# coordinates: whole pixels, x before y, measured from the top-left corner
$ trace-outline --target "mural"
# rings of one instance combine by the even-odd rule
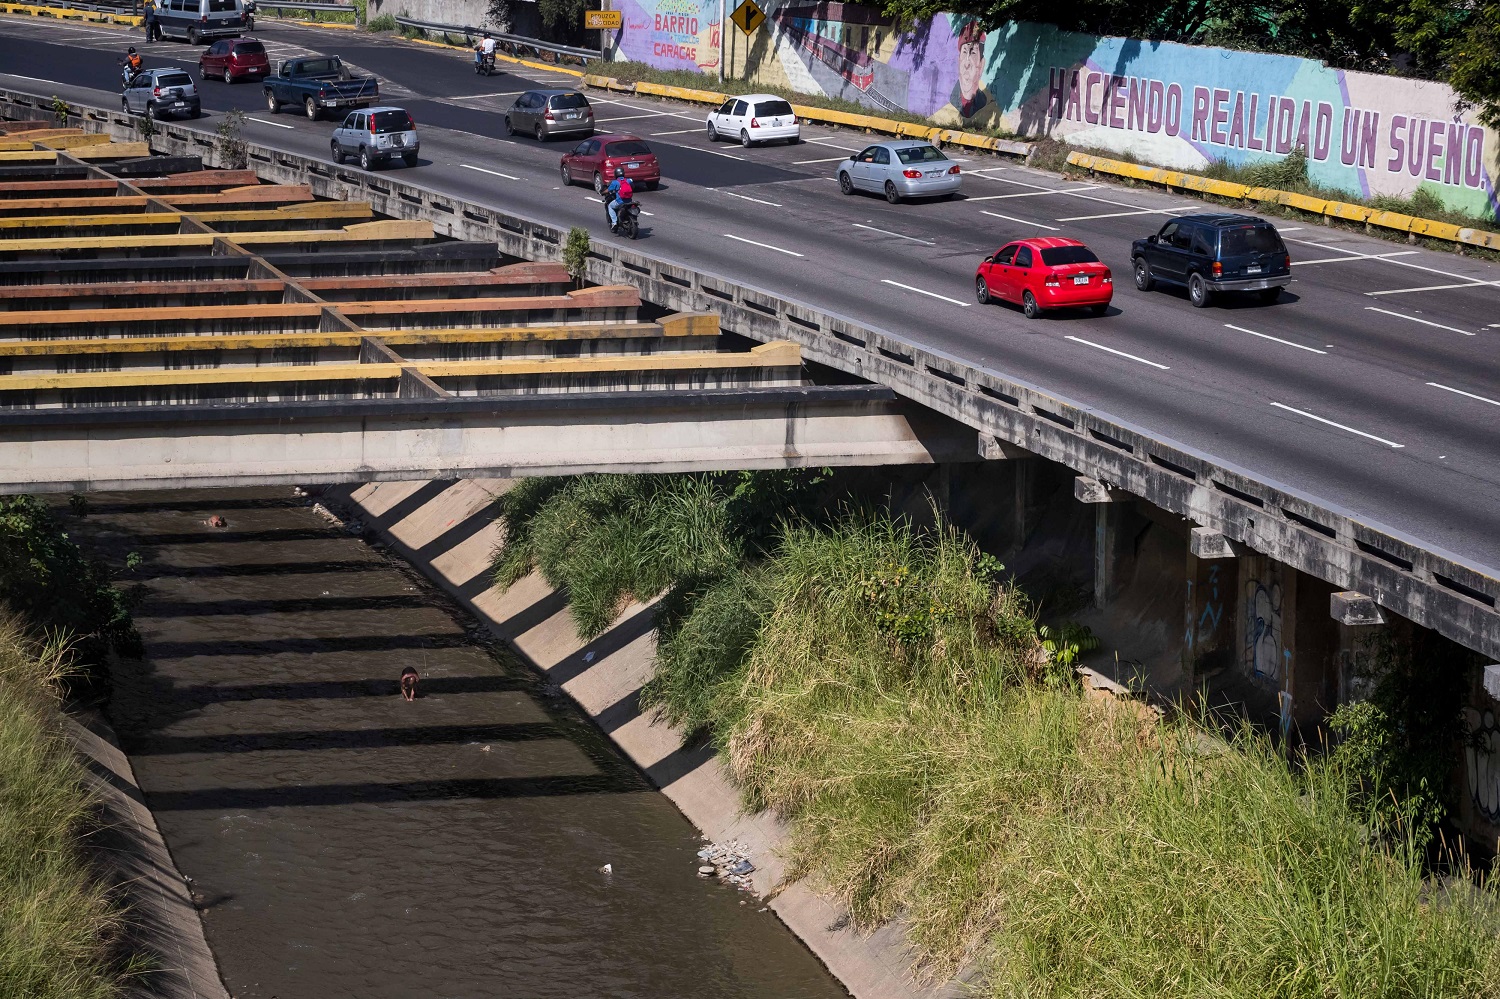
[[[1290,656],[1283,643],[1282,624],[1283,591],[1280,582],[1273,579],[1247,581],[1245,585],[1245,663],[1253,678],[1275,684],[1279,683],[1284,672],[1284,659]]]
[[[1466,765],[1467,785],[1473,806],[1477,814],[1490,823],[1500,823],[1500,729],[1494,711],[1488,709],[1481,712],[1466,708],[1465,715],[1472,736],[1466,750]]]
[[[1363,195],[1408,195],[1424,187],[1451,207],[1496,216],[1495,178],[1500,172],[1500,135],[1482,127],[1473,111],[1457,112],[1454,92],[1443,84],[1331,69],[1315,60],[1178,44],[1086,35],[1024,22],[987,31],[970,19],[944,14],[899,33],[873,8],[830,2],[763,2],[770,19],[751,40],[730,30],[726,73],[854,101],[878,110],[905,110],[947,125],[1010,131],[1025,137],[1053,136],[1083,146],[1133,152],[1145,161],[1191,170],[1218,158],[1234,163],[1274,160],[1300,147],[1306,153],[1313,182]],[[626,18],[615,55],[665,68],[718,71],[718,0],[621,0]]]

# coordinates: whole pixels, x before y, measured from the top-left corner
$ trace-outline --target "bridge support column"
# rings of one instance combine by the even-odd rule
[[[1118,590],[1124,575],[1122,563],[1127,554],[1124,550],[1122,524],[1124,513],[1128,509],[1127,494],[1095,479],[1079,476],[1074,481],[1074,494],[1077,501],[1095,506],[1094,568],[1093,605],[1102,610]]]
[[[1204,528],[1191,528],[1186,560],[1185,615],[1181,662],[1185,690],[1195,690],[1200,676],[1228,667],[1234,661],[1234,638],[1239,605],[1236,552],[1224,536]]]

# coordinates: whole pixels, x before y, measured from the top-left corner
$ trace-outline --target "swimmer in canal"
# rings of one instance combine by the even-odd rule
[[[409,702],[415,700],[419,675],[413,667],[408,666],[403,669],[400,680],[400,687],[402,695]]]

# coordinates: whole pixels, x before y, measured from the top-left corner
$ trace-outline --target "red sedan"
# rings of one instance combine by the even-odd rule
[[[589,137],[561,158],[561,175],[564,187],[578,181],[591,183],[597,193],[602,195],[605,188],[614,177],[614,172],[617,167],[622,169],[635,188],[655,189],[660,183],[660,169],[656,156],[645,142],[634,135],[622,134],[605,134]]]
[[[266,50],[261,42],[252,38],[216,40],[199,58],[200,77],[217,76],[230,83],[243,79],[264,79],[269,76],[269,62]]]
[[[1009,243],[979,264],[975,280],[976,298],[981,305],[996,299],[1020,304],[1027,318],[1036,318],[1046,309],[1087,307],[1096,315],[1103,315],[1112,299],[1113,281],[1110,269],[1081,241],[1056,237],[1036,237]]]

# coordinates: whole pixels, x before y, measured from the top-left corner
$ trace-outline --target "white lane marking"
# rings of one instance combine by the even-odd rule
[[[1277,231],[1282,233],[1286,232],[1303,231],[1303,227],[1277,227]]]
[[[1070,193],[1077,191],[1093,190],[1098,189],[1099,185],[1090,185],[1081,187],[1059,191],[1048,190],[1044,191],[1033,191],[999,195],[991,195],[975,197],[965,197],[964,201],[985,201],[1044,196],[1049,194],[1064,193]]]
[[[771,245],[758,242],[730,234],[722,234],[727,238],[795,257],[804,257],[804,254]]]
[[[1327,351],[1314,348],[1242,327],[1226,323],[1225,327],[1259,337],[1270,340],[1289,346],[1322,355],[1326,355]]]
[[[646,118],[666,116],[668,112],[654,112],[650,113],[613,117],[609,117],[602,115],[596,116],[596,122],[609,124]]]
[[[979,171],[969,171],[974,175],[984,179],[1029,188],[1038,192],[1064,195],[1130,209],[1141,209],[1139,205],[1096,196],[1078,192],[1078,188],[1068,189],[1057,189],[1035,184],[1002,177],[991,177]]]
[[[1365,293],[1369,297],[1439,290],[1447,290],[1464,288],[1500,286],[1500,281],[1476,280],[1460,283],[1454,283],[1422,286],[1375,291]]]
[[[811,142],[815,142],[835,148],[839,148],[854,152],[858,152],[866,148],[865,146],[857,147],[853,147],[841,144],[831,137],[810,137],[805,140]]]
[[[1475,333],[1458,328],[1437,323],[1377,307],[1364,307],[1368,311],[1374,311],[1391,316],[1404,319],[1428,326],[1475,337]]]
[[[986,210],[981,210],[982,214],[1022,224],[1052,231],[1058,231],[1058,227],[1048,225],[1032,221],[1004,215]]]
[[[702,113],[692,114],[667,110],[660,110],[647,106],[640,106],[622,101],[603,98],[593,98],[591,103],[613,105],[633,110],[666,116],[677,117],[701,122],[705,119]]]
[[[854,227],[898,238],[916,242],[929,246],[936,245],[931,241],[925,240],[858,223],[852,223]]]
[[[887,279],[882,279],[882,283],[950,303],[962,307],[970,307],[973,303],[959,300]]]
[[[460,164],[461,167],[467,169],[518,182],[521,178],[485,168],[467,164]]]
[[[504,92],[457,96],[439,98],[439,100],[456,101],[474,100],[485,98],[505,96],[516,96],[526,91],[511,91]]]
[[[694,145],[678,142],[668,144],[678,148],[691,150],[706,153],[731,159],[738,161],[744,161],[746,157],[727,153],[712,149],[708,149]]]
[[[583,199],[598,204],[604,204],[605,202],[603,198],[585,194]],[[654,216],[654,213],[647,212],[642,209],[641,214],[644,216]]]
[[[841,161],[845,161],[849,157],[840,156],[835,157],[822,158],[799,161],[794,161],[794,165],[805,165]]]
[[[294,126],[289,125],[282,123],[258,118],[252,116],[248,116],[248,120],[284,129],[294,130]]]
[[[1481,396],[1450,387],[1436,382],[1427,382],[1426,385],[1430,386],[1495,406],[1500,407],[1500,401]]]
[[[718,193],[727,196],[768,206],[780,208],[783,207],[781,204],[775,203],[752,197],[739,194],[725,190],[719,189]]]
[[[1142,208],[1130,211],[1060,218],[1056,221],[1065,222],[1115,218],[1138,215],[1161,214],[1171,214],[1195,210],[1200,206],[1194,205],[1189,205],[1171,208],[1151,209]]]
[[[1403,448],[1404,445],[1373,435],[1316,415],[1312,413],[1292,407],[1274,401],[1269,404],[1277,408],[1294,413],[1312,420],[1335,427],[1365,438],[1376,441],[1394,448]]]
[[[1169,366],[1109,347],[1079,337],[1068,335],[1064,339],[1089,346],[1120,356],[1163,370],[1170,370]]]
[[[1378,260],[1401,256],[1413,255],[1419,252],[1414,250],[1372,254],[1361,254],[1339,257],[1333,257],[1310,260],[1297,260],[1292,262],[1292,266],[1301,266],[1306,265],[1365,260]]]
[[[700,128],[693,128],[691,129],[685,129],[663,132],[651,133],[651,137],[662,137],[696,133],[704,131]]]
[[[1460,274],[1403,260],[1382,258],[1395,265],[1424,271],[1459,281],[1478,280],[1469,275]],[[1301,239],[1294,237],[1290,241],[1352,255],[1359,255],[1359,251],[1348,250],[1340,246]]]

